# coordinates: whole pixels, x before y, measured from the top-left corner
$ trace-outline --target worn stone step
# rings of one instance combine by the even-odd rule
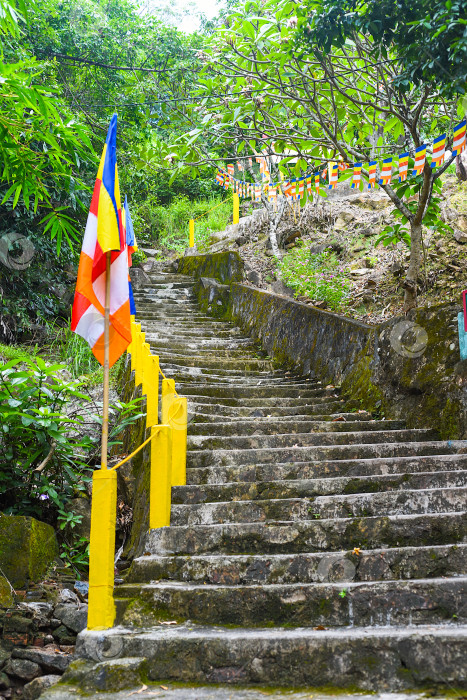
[[[337,551],[358,547],[368,549],[385,547],[418,546],[465,543],[467,535],[467,520],[465,512],[445,513],[333,519],[319,519],[302,522],[244,523],[186,526],[173,526],[152,530],[146,536],[144,551],[153,554],[186,554],[219,553],[228,554],[324,552]]]
[[[340,518],[433,513],[464,512],[467,504],[467,487],[449,487],[399,491],[392,490],[382,493],[370,493],[346,495],[336,494],[325,496],[293,498],[242,500],[223,502],[208,502],[197,504],[173,504],[171,514],[171,525],[180,526],[208,525],[221,523],[288,522],[302,522],[314,519],[336,519]]]
[[[292,420],[298,423],[299,421],[336,422],[348,423],[358,418],[359,422],[368,422],[374,419],[370,413],[362,412],[357,414],[344,412],[327,414],[315,414],[311,411],[301,413],[299,407],[282,407],[270,408],[258,411],[253,408],[239,415],[238,408],[225,407],[218,404],[206,406],[199,404],[191,404],[192,410],[196,413],[193,417],[193,425],[202,424],[224,423],[228,422],[233,424],[243,422],[250,416],[255,426],[266,424],[270,421],[277,423],[278,427]],[[209,407],[213,410],[207,413]]]
[[[380,457],[361,459],[336,459],[332,461],[307,461],[291,463],[274,462],[263,464],[252,464],[190,468],[187,473],[187,480],[190,485],[211,484],[221,485],[233,482],[248,482],[269,483],[275,480],[282,481],[308,480],[332,478],[364,478],[399,474],[453,470],[457,471],[467,469],[467,454],[437,454],[432,455]]]
[[[412,579],[467,575],[467,544],[418,547],[399,547],[391,549],[353,550],[325,553],[233,555],[164,556],[152,555],[135,558],[126,577],[127,583],[138,583],[156,581],[163,579],[183,582],[190,581],[198,583],[236,585],[259,583],[307,583],[328,581],[337,582]]]
[[[340,390],[336,388],[308,388],[299,389],[291,388],[286,385],[282,386],[269,385],[263,381],[261,384],[254,388],[240,384],[227,384],[224,386],[211,386],[207,385],[202,387],[202,395],[217,398],[226,398],[230,399],[235,398],[247,399],[267,398],[275,400],[280,398],[295,399],[313,399],[325,397],[328,398],[334,398],[339,397]],[[180,390],[184,395],[191,396],[196,395],[197,388],[190,385],[179,382]]]
[[[217,356],[232,359],[248,357],[255,357],[258,359],[263,359],[258,350],[255,346],[243,344],[239,346],[236,342],[229,339],[221,339],[213,338],[202,342],[194,340],[188,340],[184,342],[176,342],[171,340],[166,337],[162,338],[152,332],[146,331],[145,340],[151,345],[152,351],[156,354],[168,354],[172,357],[192,357],[194,351],[201,357],[213,357]]]
[[[235,451],[274,448],[298,448],[308,446],[345,445],[366,445],[370,443],[388,443],[395,442],[405,444],[417,442],[434,440],[437,435],[436,431],[429,429],[391,429],[387,430],[368,430],[349,432],[334,432],[290,433],[267,435],[257,434],[233,436],[203,436],[189,435],[187,442],[187,448],[190,452],[212,450],[224,450]]]
[[[79,683],[83,678],[83,669],[88,682],[94,677],[97,691],[104,680],[106,664],[116,663],[116,658],[136,657],[144,667],[140,679],[210,683],[251,683],[266,685],[321,686],[331,685],[335,688],[353,687],[374,691],[401,690],[433,685],[465,687],[467,675],[467,656],[465,652],[466,627],[409,626],[402,628],[352,628],[321,630],[305,629],[233,629],[200,627],[192,624],[169,627],[162,625],[149,629],[137,630],[118,627],[103,633],[99,631],[83,631],[78,638],[76,652],[80,658],[102,663],[91,675],[89,669],[78,668],[75,677]],[[68,683],[73,683],[73,664],[64,679]],[[114,654],[112,661],[100,662],[109,652]]]
[[[204,503],[291,498],[315,498],[322,495],[337,494],[342,495],[351,494],[374,493],[398,490],[434,489],[463,486],[467,486],[467,469],[456,471],[435,471],[350,477],[342,477],[302,480],[279,480],[268,482],[235,482],[220,484],[173,486],[172,491],[172,503],[186,505]]]
[[[231,328],[225,325],[216,325],[215,329],[211,329],[202,325],[191,328],[187,328],[183,326],[172,327],[168,326],[166,322],[137,317],[137,321],[141,323],[144,331],[159,336],[163,339],[172,339],[177,343],[182,343],[188,339],[192,342],[198,342],[204,339],[209,340],[227,340],[249,346],[253,343],[252,339],[244,335],[241,330],[235,327]]]
[[[201,467],[254,465],[272,463],[278,464],[283,463],[344,460],[363,460],[377,458],[407,457],[457,454],[459,450],[465,449],[465,441],[386,442],[382,443],[374,443],[369,440],[365,443],[313,445],[298,446],[296,440],[291,447],[262,448],[252,449],[217,449],[191,450],[187,456],[187,466],[192,469]],[[325,474],[323,467],[318,466],[315,472],[316,476]],[[334,433],[331,437],[344,437],[346,433]],[[375,437],[375,434],[365,433],[366,436]]]
[[[355,420],[337,421],[330,420],[326,421],[310,420],[305,416],[300,420],[291,421],[286,419],[278,420],[269,418],[265,419],[258,419],[253,417],[248,421],[235,420],[228,422],[197,422],[191,426],[190,435],[218,436],[255,434],[267,434],[321,432],[349,432],[366,430],[370,431],[387,430],[400,430],[405,428],[405,422],[396,420],[378,421],[374,420],[360,421]]]
[[[448,623],[462,624],[467,622],[467,577],[458,577],[447,580],[443,578],[376,582],[323,583],[277,584],[253,584],[240,586],[216,585],[202,585],[190,583],[161,582],[140,586],[135,584],[118,588],[118,596],[131,601],[119,622],[125,626],[157,624],[159,620],[189,620],[199,624],[233,625],[239,627],[264,627],[268,626],[311,627],[321,625],[327,628],[352,626],[359,627],[437,624]]]
[[[250,357],[246,356],[242,359],[234,358],[230,359],[221,357],[213,358],[203,356],[197,357],[185,357],[159,353],[160,364],[167,366],[173,374],[184,370],[187,366],[202,372],[204,368],[212,368],[225,373],[227,382],[229,375],[227,370],[239,370],[234,376],[240,381],[242,380],[242,374],[258,371],[264,372],[263,382],[266,382],[269,376],[269,372],[273,370],[272,363],[268,360],[262,360],[255,357]]]
[[[194,404],[206,406],[213,405],[227,407],[230,411],[231,407],[241,415],[240,411],[265,411],[266,416],[276,408],[282,409],[313,410],[318,410],[321,412],[329,410],[335,410],[336,407],[345,405],[345,401],[339,397],[319,396],[309,398],[291,397],[286,396],[282,397],[267,396],[250,398],[244,397],[213,396],[210,386],[209,395],[203,395],[205,387],[200,385],[198,394],[194,393],[187,396],[188,400]]]

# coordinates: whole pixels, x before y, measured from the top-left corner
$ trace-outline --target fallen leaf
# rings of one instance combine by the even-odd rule
[[[179,623],[176,621],[158,621],[163,625],[175,625]]]
[[[160,688],[164,690],[168,690],[169,688],[166,686],[161,685]]]
[[[352,554],[354,554],[358,556],[360,555],[361,551],[362,550],[358,547],[356,547],[352,550]]]
[[[132,695],[139,694],[147,690],[148,686],[143,684],[143,685],[139,690],[131,692],[129,695],[131,696]]]
[[[325,630],[326,630],[326,626],[325,628],[323,625],[319,625],[313,628],[313,629],[318,631]]]

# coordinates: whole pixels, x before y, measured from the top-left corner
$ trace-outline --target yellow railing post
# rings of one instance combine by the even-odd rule
[[[239,222],[239,196],[236,192],[233,195],[233,224],[238,224]]]
[[[95,470],[93,474],[91,524],[89,559],[90,563],[89,574],[88,618],[87,629],[106,629],[112,627],[115,619],[115,606],[113,598],[114,575],[115,539],[115,528],[117,501],[117,475],[115,471],[106,469]]]
[[[137,334],[136,347],[136,354],[135,379],[135,386],[138,386],[139,384],[143,384],[144,358],[145,333],[141,332],[141,324],[136,324],[139,326],[139,330]]]
[[[177,396],[173,402],[170,410],[168,423],[172,430],[172,485],[186,485],[186,465],[187,443],[187,398]]]
[[[151,433],[158,432],[151,442],[150,483],[150,502],[149,525],[150,529],[168,526],[170,525],[172,472],[172,443],[171,428],[166,425],[152,426]]]
[[[169,425],[169,410],[175,398],[175,381],[172,379],[163,379],[162,384],[162,424]]]
[[[194,219],[190,219],[189,222],[189,247],[191,248],[195,246],[194,240],[195,224]]]
[[[159,372],[159,357],[153,355],[149,352],[145,359],[145,364],[143,390],[147,397],[146,404],[146,410],[147,414],[146,425],[147,428],[154,426],[158,424]]]

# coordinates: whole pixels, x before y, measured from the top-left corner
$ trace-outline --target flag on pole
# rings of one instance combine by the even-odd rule
[[[355,163],[353,167],[354,168],[351,186],[351,189],[359,188],[361,179],[362,162],[358,163]]]
[[[432,157],[431,168],[439,167],[443,164],[445,157],[446,133],[438,137],[433,141],[433,150]]]
[[[306,180],[307,193],[311,198],[312,194],[312,176],[308,176]]]
[[[303,198],[304,194],[304,178],[300,178],[298,182],[298,198],[299,200]]]
[[[329,189],[333,189],[337,186],[338,178],[338,164],[336,163],[330,163],[329,165],[331,166],[330,170],[329,183]]]
[[[408,172],[409,153],[407,152],[398,156],[398,162],[399,182],[402,182],[406,180]]]
[[[373,161],[369,162],[369,176],[368,189],[371,189],[375,187],[376,181],[377,161]]]
[[[109,366],[113,365],[131,342],[130,307],[128,277],[128,250],[123,232],[120,194],[116,158],[117,115],[114,115],[111,120],[98,171],[84,235],[78,271],[78,275],[72,314],[71,329],[87,341],[98,361],[104,365],[104,330],[106,271],[106,253],[111,252],[110,263],[110,329]]]
[[[466,132],[467,120],[465,119],[454,127],[454,133],[452,153],[453,156],[457,156],[461,154],[466,148]]]
[[[125,234],[126,242],[128,253],[128,267],[132,267],[132,256],[138,249],[134,234],[134,230],[128,204],[127,197],[125,196],[124,204],[122,212],[122,223]],[[134,316],[136,315],[136,309],[130,275],[128,275],[129,292],[130,314]]]
[[[427,146],[425,144],[415,149],[415,159],[414,168],[412,172],[413,175],[420,175],[424,168],[425,163],[426,159],[426,150]]]
[[[393,156],[383,160],[383,166],[380,174],[379,185],[386,185],[390,183],[392,175],[392,168]]]

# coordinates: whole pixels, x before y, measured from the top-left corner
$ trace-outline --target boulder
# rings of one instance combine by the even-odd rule
[[[12,657],[16,659],[25,659],[33,662],[41,666],[41,668],[48,672],[56,672],[61,674],[66,670],[72,659],[72,655],[59,651],[55,645],[50,645],[42,647],[17,648],[13,650]]]
[[[13,676],[25,681],[30,681],[37,677],[41,674],[41,669],[38,663],[26,659],[16,658],[10,658],[7,662],[4,668],[5,673],[11,676]]]
[[[271,290],[275,293],[281,295],[291,297],[293,298],[295,293],[293,289],[285,284],[282,280],[278,280],[273,282],[271,286]]]
[[[39,582],[45,574],[49,566],[58,554],[58,549],[54,529],[49,525],[28,516],[8,516],[0,513],[0,558],[3,572],[14,588],[26,588],[30,582]]]
[[[467,232],[458,229],[454,229],[454,237],[458,244],[463,244],[467,243]]]
[[[61,676],[52,674],[49,675],[41,676],[28,683],[24,687],[22,696],[23,700],[37,700],[44,691],[54,685],[60,680]]]
[[[85,628],[87,623],[87,617],[88,605],[82,604],[78,607],[75,605],[63,604],[61,605],[57,605],[54,612],[55,617],[61,621],[63,625],[77,634]]]
[[[75,525],[72,530],[67,528],[67,533],[77,538],[83,537],[89,540],[90,536],[91,512],[91,500],[87,498],[75,498],[70,501],[68,508],[71,511],[76,515],[81,516],[81,522]]]

